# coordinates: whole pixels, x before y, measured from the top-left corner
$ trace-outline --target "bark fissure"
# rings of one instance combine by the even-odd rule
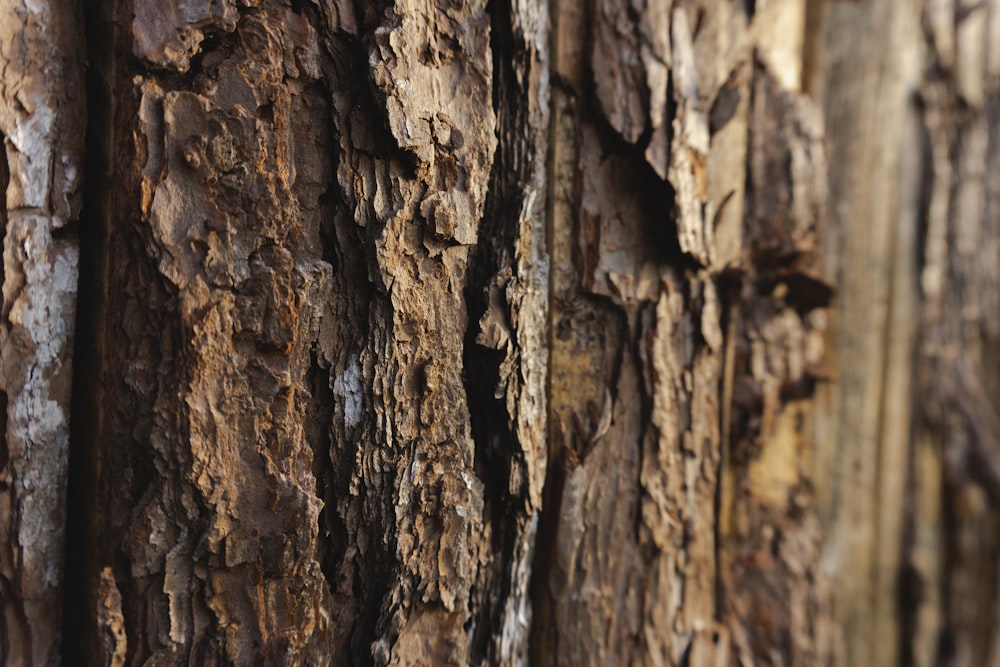
[[[470,315],[464,343],[463,374],[469,406],[471,433],[474,445],[476,474],[483,484],[484,521],[488,527],[489,548],[496,559],[480,576],[477,605],[481,611],[471,618],[466,629],[471,632],[470,662],[500,663],[500,650],[494,637],[504,612],[495,603],[509,598],[512,584],[504,564],[513,562],[518,527],[507,520],[523,498],[510,497],[512,466],[517,443],[501,392],[504,384],[500,369],[505,356],[499,340],[485,340],[494,332],[486,332],[476,316],[490,314],[497,329],[509,331],[510,319],[502,292],[506,285],[500,275],[504,268],[509,272],[517,231],[517,210],[511,210],[521,182],[521,168],[512,152],[513,142],[503,140],[518,131],[521,117],[509,54],[511,50],[510,1],[492,0],[485,8],[490,17],[490,47],[493,66],[492,104],[495,114],[504,121],[498,129],[499,138],[479,232],[480,243],[470,256],[466,294],[466,310]]]
[[[8,220],[7,191],[10,179],[10,172],[6,150],[7,136],[0,130],[0,252],[3,251],[7,230]],[[6,318],[8,307],[4,299],[0,295],[0,317]],[[6,436],[0,438],[0,447],[4,448],[4,461],[0,463],[0,467],[6,466]],[[5,262],[0,261],[0,286],[4,285],[5,273]],[[3,413],[6,420],[6,409]],[[6,434],[6,428],[1,432]]]
[[[97,611],[99,573],[96,566],[97,543],[95,539],[99,505],[97,501],[98,465],[97,441],[103,410],[101,377],[106,349],[100,344],[105,314],[107,244],[112,186],[110,179],[112,151],[116,134],[111,122],[113,115],[111,86],[114,76],[116,30],[113,18],[118,3],[114,0],[86,3],[83,16],[88,66],[85,81],[87,122],[84,170],[87,175],[80,215],[80,256],[74,348],[73,387],[67,490],[66,584],[64,591],[63,637],[61,651],[63,664],[97,665],[101,653],[100,642],[111,643],[104,650],[120,662],[124,657],[116,645],[115,636],[100,636],[92,615]],[[121,613],[119,608],[107,610],[108,614]],[[118,624],[111,632],[122,632]]]

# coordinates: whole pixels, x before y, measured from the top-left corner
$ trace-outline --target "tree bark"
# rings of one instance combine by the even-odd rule
[[[818,239],[826,187],[821,118],[797,90],[802,54],[769,29],[803,22],[803,3],[778,3],[759,15],[741,4],[700,3],[651,4],[636,16],[619,3],[597,2],[591,11],[574,11],[574,2],[556,5],[553,111],[553,275],[551,392],[551,523],[542,534],[547,556],[536,573],[543,621],[536,623],[536,656],[539,664],[813,664],[825,660],[828,613],[818,576],[819,528],[812,507],[810,397],[822,370],[824,311],[832,292],[822,279]]]
[[[68,2],[42,0],[29,3],[4,2],[0,10],[0,238],[4,250],[0,265],[0,565],[0,662],[9,665],[56,665],[61,629],[69,428],[78,259],[77,222],[80,209],[85,105],[78,9]]]
[[[997,250],[1000,0],[860,3],[844,0],[680,0],[256,1],[100,0],[84,8],[44,1],[0,9],[0,193],[4,249],[0,319],[0,607],[0,657],[12,664],[219,665],[324,664],[974,665],[995,662],[1000,441]]]
[[[133,130],[116,138],[110,171],[119,193],[107,216],[106,321],[99,329],[106,360],[96,454],[99,464],[96,568],[105,573],[99,596],[103,661],[210,664],[394,662],[519,661],[525,655],[530,561],[544,478],[544,273],[541,193],[545,86],[538,58],[545,41],[545,14],[537,7],[498,7],[493,18],[482,1],[438,11],[432,2],[381,7],[221,4],[195,17],[177,6],[143,0],[114,10],[117,16],[135,15],[131,26],[116,23],[112,127]],[[495,64],[490,33],[514,55]],[[493,112],[494,97],[506,99],[503,120]],[[497,133],[506,143],[497,156]]]
[[[920,3],[817,3],[812,16],[812,52],[808,87],[823,105],[831,154],[828,265],[840,292],[834,323],[838,382],[822,396],[819,493],[827,574],[835,583],[847,664],[978,665],[996,661],[997,573],[996,425],[1000,395],[996,380],[997,226],[997,75],[1000,71],[1000,2],[972,6],[937,0]]]

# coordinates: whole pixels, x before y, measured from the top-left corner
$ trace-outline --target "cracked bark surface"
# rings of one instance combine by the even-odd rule
[[[1000,2],[855,3],[844,0],[588,0],[379,0],[103,0],[80,7],[40,1],[0,7],[0,216],[4,245],[0,323],[0,658],[7,663],[122,665],[598,665],[975,665],[995,660],[998,455],[996,196]]]
[[[811,399],[816,382],[823,379],[823,330],[832,288],[823,280],[819,239],[825,203],[826,178],[821,116],[796,88],[800,55],[788,56],[761,25],[804,17],[802,3],[784,3],[756,16],[741,4],[597,2],[589,12],[558,2],[554,55],[553,132],[553,325],[551,380],[551,510],[555,517],[542,537],[548,558],[539,574],[539,607],[548,618],[536,626],[535,656],[540,664],[814,664],[829,660],[830,610],[818,569],[820,531],[812,495]]]
[[[184,4],[141,1],[115,10],[136,19],[117,33],[113,105],[117,123],[136,118],[110,168],[123,193],[110,214],[107,309],[102,345],[124,351],[108,358],[97,455],[100,468],[97,567],[103,569],[101,609],[122,609],[103,618],[104,662],[120,654],[127,664],[235,664],[412,663],[513,662],[524,658],[528,620],[527,580],[544,476],[544,279],[542,198],[545,13],[530,5],[489,15],[483,1],[444,8],[421,2],[384,5],[222,3],[199,12]],[[475,410],[469,406],[466,363],[491,382]],[[516,59],[493,62],[492,30],[508,35]],[[497,122],[493,96],[505,95],[511,119]],[[506,171],[493,173],[498,133],[509,140],[499,155]]]

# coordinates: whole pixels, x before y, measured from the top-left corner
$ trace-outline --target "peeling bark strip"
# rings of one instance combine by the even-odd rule
[[[28,3],[4,2],[0,8],[0,235],[2,241],[0,315],[0,663],[12,665],[57,665],[62,617],[63,561],[72,351],[78,255],[75,225],[79,212],[84,113],[80,32],[75,12],[68,3],[42,1]]]

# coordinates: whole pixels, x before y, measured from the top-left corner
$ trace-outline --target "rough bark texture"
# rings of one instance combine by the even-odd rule
[[[80,209],[85,97],[82,82],[82,51],[77,10],[71,3],[45,0],[37,2],[4,2],[0,7],[0,238],[4,249],[0,265],[0,561],[0,662],[9,665],[57,665],[60,640],[73,335],[76,303],[78,251],[76,223]]]
[[[201,12],[181,3],[139,0],[114,12],[136,17],[115,39],[114,126],[135,129],[116,138],[111,170],[120,195],[110,212],[104,348],[122,351],[108,356],[98,454],[100,465],[97,569],[103,570],[101,609],[122,609],[104,620],[104,662],[121,653],[127,664],[321,664],[325,662],[397,664],[524,661],[529,616],[527,584],[545,470],[544,335],[546,285],[542,227],[545,9],[534,5],[498,6],[491,17],[483,1],[438,8],[434,2],[216,5]],[[490,33],[507,46],[495,72]]]
[[[823,658],[828,613],[818,579],[819,527],[812,507],[810,397],[822,370],[824,314],[833,290],[821,279],[818,240],[826,188],[820,113],[796,92],[801,55],[778,50],[766,27],[804,19],[804,3],[779,3],[760,15],[741,3],[597,3],[586,11],[567,1],[556,10],[553,116],[553,261],[550,521],[543,534],[547,557],[538,575],[540,607],[549,618],[537,624],[536,656],[540,664],[810,664]]]
[[[452,0],[104,0],[87,3],[84,38],[73,5],[39,1],[0,6],[0,220],[4,243],[0,335],[0,658],[7,664],[55,664],[64,631],[63,663],[105,665],[599,665],[980,665],[999,660],[1000,548],[1000,233],[1000,0],[856,3],[852,0]]]

